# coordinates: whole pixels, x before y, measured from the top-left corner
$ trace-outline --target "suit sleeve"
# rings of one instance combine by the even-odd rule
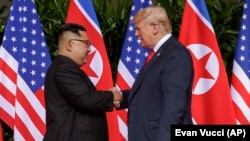
[[[116,109],[119,110],[123,109],[128,108],[128,100],[129,92],[131,91],[127,90],[122,90],[122,93],[123,99],[119,108]]]
[[[54,76],[55,82],[55,84],[57,88],[62,94],[66,101],[71,105],[80,111],[112,111],[113,109],[113,96],[112,92],[108,91],[97,91],[94,86],[91,82],[87,75],[82,72],[79,68],[74,68],[74,66],[68,65],[67,64],[60,66],[56,71]]]

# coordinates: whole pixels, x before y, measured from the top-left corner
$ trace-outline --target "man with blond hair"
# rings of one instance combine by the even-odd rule
[[[151,53],[148,55],[153,57],[152,59],[146,62],[135,81],[131,90],[127,90],[122,91],[123,95],[123,101],[120,108],[128,108],[128,141],[171,141],[171,125],[192,124],[191,107],[192,86],[194,73],[191,56],[187,48],[180,43],[171,33],[172,31],[172,27],[166,12],[162,7],[155,6],[151,6],[139,11],[132,20],[135,24],[136,29],[134,34],[140,39],[141,47],[152,49]]]

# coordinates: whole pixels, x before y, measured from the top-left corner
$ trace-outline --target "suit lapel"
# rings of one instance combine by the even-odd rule
[[[137,90],[140,86],[143,81],[145,75],[150,69],[153,65],[158,59],[161,55],[162,54],[162,50],[159,49],[159,51],[157,51],[150,61],[146,64],[148,65],[143,66],[133,85],[133,86],[129,95],[129,101],[133,100],[132,99],[135,95]]]
[[[143,81],[145,75],[156,62],[159,61],[160,56],[164,54],[163,53],[167,51],[167,47],[171,45],[171,43],[173,40],[174,39],[172,35],[159,49],[155,54],[152,59],[148,62],[146,66],[143,66],[143,67],[140,72],[135,81],[129,95],[128,100],[130,103],[131,101],[135,95],[138,89]]]

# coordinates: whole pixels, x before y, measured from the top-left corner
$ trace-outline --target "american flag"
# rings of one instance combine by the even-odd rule
[[[108,89],[113,87],[113,82],[110,64],[108,58],[104,42],[97,17],[95,11],[92,1],[93,0],[71,0],[70,3],[68,10],[66,21],[66,23],[77,23],[84,26],[86,28],[89,39],[91,43],[91,51],[88,58],[88,61],[82,68],[86,73],[94,84],[96,86],[97,90],[108,90]],[[115,108],[113,112],[106,112],[108,123],[109,137],[109,141],[119,141],[120,136],[118,128],[117,115]]]
[[[245,0],[241,24],[237,43],[236,48],[235,55],[233,63],[233,67],[231,85],[231,93],[234,104],[235,112],[236,116],[237,124],[249,124],[250,122],[250,69],[250,0]]]
[[[35,0],[13,0],[6,26],[2,44],[0,50],[0,113],[1,119],[9,125],[14,130],[14,141],[21,141],[27,140],[32,141],[42,141],[46,128],[45,116],[44,89],[44,80],[47,69],[51,62],[51,59],[48,50],[44,35],[34,1]]]
[[[211,20],[204,0],[186,0],[182,20],[180,31],[179,35],[180,35],[179,39],[189,50],[192,56],[194,67],[194,79],[192,95],[192,114],[194,123],[199,124],[235,124],[235,117],[232,99],[231,98],[229,85],[227,75],[217,41],[216,36],[214,32]]]
[[[127,26],[127,29],[121,54],[118,66],[116,85],[117,88],[122,90],[131,88],[145,61],[148,54],[149,50],[141,47],[140,45],[140,41],[135,35],[135,28],[132,22],[131,21],[135,14],[140,10],[153,4],[151,0],[134,0],[132,5],[129,22]],[[125,110],[121,110],[117,111],[118,114],[118,118],[119,130],[123,138],[123,140],[127,140],[128,135],[127,130],[127,109]]]

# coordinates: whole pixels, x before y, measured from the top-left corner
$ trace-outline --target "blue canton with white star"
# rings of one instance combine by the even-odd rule
[[[129,22],[127,29],[125,38],[122,50],[121,58],[120,58],[123,63],[124,63],[126,67],[133,76],[135,79],[144,63],[146,58],[148,55],[149,49],[142,48],[140,44],[140,40],[135,36],[135,27],[133,23],[131,21],[133,17],[137,12],[143,8],[147,7],[153,4],[151,0],[134,0],[133,3],[131,10],[131,12]]]
[[[241,23],[241,27],[240,28],[238,40],[236,48],[235,57],[235,59],[237,62],[241,67],[244,71],[246,75],[250,78],[250,28],[247,27],[250,26],[250,20],[249,13],[250,15],[249,3],[250,1],[248,0],[246,0],[244,4],[243,15]]]
[[[35,0],[19,0],[16,2],[11,7],[9,16],[6,27],[2,45],[16,60],[18,63],[18,73],[23,79],[34,93],[36,91],[42,87],[44,83],[45,75],[46,71],[51,62],[51,61],[47,46],[38,15],[34,1]]]

